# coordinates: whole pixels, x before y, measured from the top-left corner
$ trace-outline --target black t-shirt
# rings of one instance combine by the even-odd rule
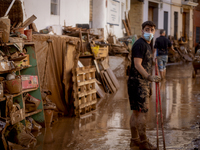
[[[151,75],[152,69],[152,51],[150,45],[142,38],[141,38],[137,40],[134,44],[132,48],[132,58],[130,74],[129,79],[140,80],[144,80],[146,82],[148,81],[139,73],[135,67],[134,60],[134,58],[142,58],[142,65],[149,75],[150,73]]]
[[[158,56],[161,55],[168,55],[168,47],[171,47],[171,44],[170,40],[163,36],[161,36],[157,38],[155,42],[154,49],[155,47],[158,51],[156,52],[158,52]]]
[[[133,94],[137,95],[141,98],[143,99],[150,96],[150,81],[149,81],[142,76],[135,67],[134,60],[134,58],[141,58],[142,60],[142,64],[143,68],[147,71],[148,74],[151,74],[152,72],[152,61],[153,63],[152,51],[150,46],[143,38],[139,38],[134,44],[132,48],[132,56],[130,74],[128,82],[128,86],[130,89],[133,85],[137,90],[132,92],[134,93]]]

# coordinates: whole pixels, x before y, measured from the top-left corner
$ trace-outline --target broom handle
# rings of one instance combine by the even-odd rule
[[[13,0],[11,3],[4,16],[5,18],[7,16],[9,12],[15,1],[16,0]]]
[[[157,150],[159,150],[159,142],[158,131],[159,127],[158,118],[158,83],[156,83],[156,119],[157,133]],[[156,69],[155,70],[155,75],[159,74],[158,73]],[[157,67],[157,59],[155,59],[156,65]]]
[[[161,99],[160,94],[159,83],[155,83],[157,84],[159,98],[160,112],[161,125],[162,129],[163,143],[164,150],[166,150],[165,143],[164,129],[163,125],[163,121],[162,108]],[[157,60],[156,61],[156,75],[158,75],[158,71]]]

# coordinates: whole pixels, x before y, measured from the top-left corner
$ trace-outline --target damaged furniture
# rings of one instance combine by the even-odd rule
[[[73,71],[73,82],[74,80],[73,88],[74,96],[75,102],[74,100],[75,111],[75,115],[78,117],[86,114],[96,109],[97,98],[96,95],[97,91],[95,87],[96,78],[95,77],[95,71],[96,71],[95,67],[89,66],[85,67],[81,67],[77,68]]]
[[[17,55],[21,53],[16,46],[12,43],[7,43],[0,45],[1,56],[0,65],[0,83],[1,81],[0,88],[0,121],[6,124],[2,128],[2,137],[5,150],[9,148],[9,142],[3,137],[5,136],[3,133],[7,132],[7,127],[11,127],[21,122],[25,126],[27,126],[27,121],[25,120],[30,117],[36,122],[40,124],[43,127],[45,127],[45,121],[43,108],[43,104],[41,96],[39,83],[38,79],[38,75],[36,57],[34,48],[35,46],[33,42],[24,43],[24,48],[23,50],[26,55]],[[6,58],[12,62],[13,67],[3,67],[6,65],[4,63]],[[32,97],[27,101],[26,95]],[[6,55],[1,55],[4,53]],[[6,47],[6,52],[5,50]],[[19,144],[21,143],[16,143]]]

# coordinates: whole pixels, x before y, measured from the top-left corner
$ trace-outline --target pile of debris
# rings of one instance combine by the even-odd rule
[[[194,58],[194,56],[191,49],[189,48],[188,43],[189,42],[184,42],[180,39],[181,40],[174,40],[173,36],[172,38],[171,36],[171,40],[173,44],[174,49],[178,52],[176,53],[174,53],[170,48],[169,53],[169,62],[173,62],[171,63],[183,61],[184,62],[192,62]]]
[[[77,68],[73,69],[73,86],[75,113],[76,117],[82,117],[96,111],[96,105],[98,104],[99,100],[104,98],[107,93],[116,93],[120,86],[118,81],[112,70],[110,69],[109,64],[109,53],[111,55],[113,50],[115,52],[113,54],[120,53],[128,53],[128,46],[123,42],[118,41],[115,36],[111,41],[111,37],[108,38],[108,41],[104,40],[104,29],[89,29],[77,27],[65,26],[63,28],[63,34],[70,36],[79,37],[81,45],[80,48],[80,54]]]

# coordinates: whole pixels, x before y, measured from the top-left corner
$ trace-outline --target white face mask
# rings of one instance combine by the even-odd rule
[[[144,32],[144,36],[145,40],[150,41],[151,41],[154,36],[153,33]]]

